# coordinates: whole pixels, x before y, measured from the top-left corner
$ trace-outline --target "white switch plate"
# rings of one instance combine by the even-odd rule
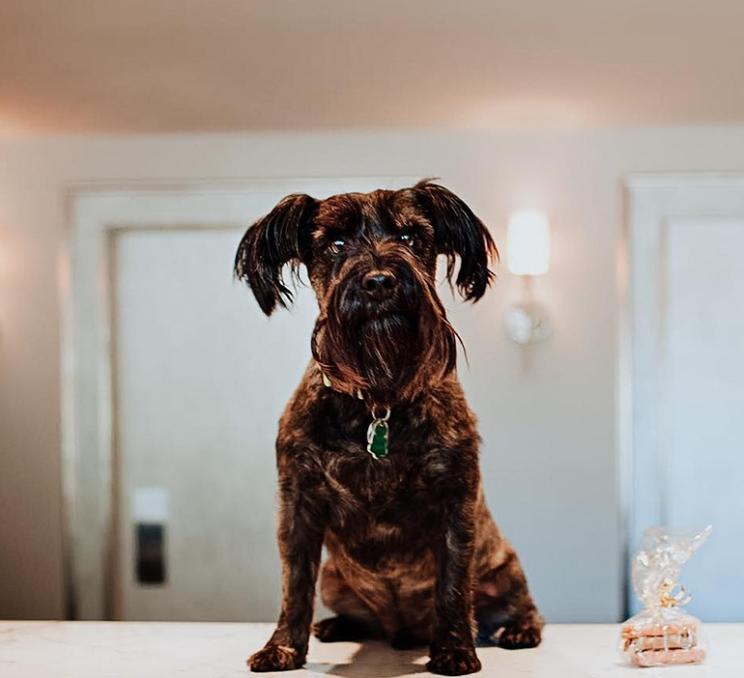
[[[132,494],[132,514],[133,522],[138,523],[166,523],[168,519],[169,507],[169,500],[168,489],[161,487],[139,487],[134,490]]]

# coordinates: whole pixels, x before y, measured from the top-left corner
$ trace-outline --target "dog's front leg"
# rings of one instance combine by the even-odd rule
[[[250,657],[247,663],[252,671],[260,672],[290,670],[300,668],[305,662],[313,610],[314,597],[324,532],[324,513],[310,487],[301,488],[301,481],[296,476],[291,478],[280,478],[280,506],[278,538],[282,567],[282,596],[281,611],[276,629],[264,648]]]
[[[480,671],[481,665],[475,651],[473,632],[472,575],[474,532],[474,500],[468,491],[464,496],[449,499],[444,514],[441,534],[436,548],[437,574],[435,594],[435,607],[436,617],[427,669],[433,673],[448,675],[462,675]]]

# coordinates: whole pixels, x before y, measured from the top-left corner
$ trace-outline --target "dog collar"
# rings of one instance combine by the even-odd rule
[[[323,383],[327,388],[333,388],[332,383],[329,377],[321,369],[320,371]],[[360,400],[364,400],[364,398],[361,390],[359,388],[356,393],[356,397]]]
[[[379,408],[372,406],[370,412],[372,416],[372,420],[367,429],[367,452],[374,458],[379,460],[387,457],[389,450],[389,426],[388,421],[391,414],[391,407]],[[331,379],[320,369],[323,385],[328,388],[333,388]],[[356,397],[360,400],[365,400],[361,390],[357,390]],[[382,414],[378,413],[380,409],[384,410]]]

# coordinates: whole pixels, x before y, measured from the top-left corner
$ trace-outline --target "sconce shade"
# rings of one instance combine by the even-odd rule
[[[523,210],[512,214],[509,221],[507,236],[507,262],[509,270],[514,274],[535,276],[544,274],[548,271],[550,258],[550,234],[547,216],[539,210]]]

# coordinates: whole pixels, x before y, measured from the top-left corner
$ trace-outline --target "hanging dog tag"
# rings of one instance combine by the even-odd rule
[[[385,458],[388,453],[388,435],[389,431],[388,420],[390,416],[390,409],[386,408],[384,416],[380,417],[376,417],[374,409],[372,413],[373,419],[368,428],[367,435],[367,450],[374,458],[379,459]]]

